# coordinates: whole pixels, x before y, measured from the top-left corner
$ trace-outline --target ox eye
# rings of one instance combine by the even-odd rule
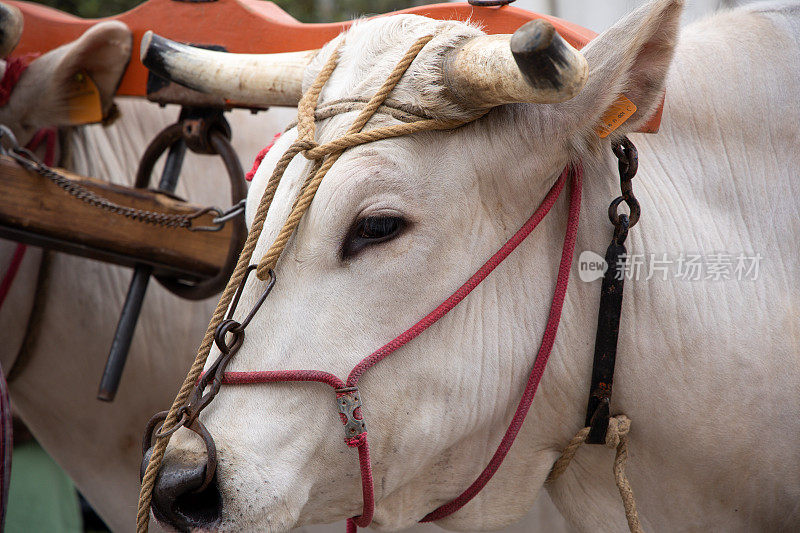
[[[406,221],[402,218],[398,216],[371,216],[358,220],[352,227],[344,243],[342,251],[342,257],[347,258],[356,254],[368,246],[380,243],[385,242],[399,235],[406,226]]]

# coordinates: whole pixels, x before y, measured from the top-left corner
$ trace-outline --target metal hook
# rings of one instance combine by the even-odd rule
[[[2,142],[0,142],[0,150],[0,154],[4,155],[8,155],[10,151],[15,151],[20,148],[19,144],[15,136],[12,131],[8,126],[0,124],[0,141],[3,139],[8,139],[10,142],[10,150],[6,148]]]

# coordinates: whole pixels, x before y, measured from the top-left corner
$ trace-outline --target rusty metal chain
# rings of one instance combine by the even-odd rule
[[[624,242],[627,236],[628,230],[638,223],[641,211],[639,203],[633,193],[632,180],[638,171],[638,154],[634,145],[626,136],[619,141],[612,144],[612,150],[618,161],[620,180],[621,195],[613,200],[609,206],[608,215],[611,222],[615,227],[615,238],[620,244]],[[623,201],[628,206],[629,214],[617,212],[619,206]]]
[[[228,220],[244,213],[244,206],[242,201],[225,212],[216,207],[204,207],[191,214],[170,214],[134,208],[118,204],[93,192],[77,182],[68,178],[42,162],[29,150],[18,145],[16,139],[7,127],[0,125],[0,138],[7,138],[11,144],[10,148],[0,147],[0,152],[12,158],[27,170],[36,173],[49,180],[72,197],[99,209],[147,224],[172,228],[183,228],[193,231],[220,231]],[[193,221],[199,217],[208,213],[214,213],[213,226],[193,226]]]
[[[159,438],[171,435],[183,426],[199,435],[205,444],[207,456],[203,482],[194,492],[201,492],[211,483],[215,474],[218,460],[214,440],[203,423],[199,419],[200,412],[207,407],[220,391],[227,366],[232,358],[239,350],[244,342],[245,330],[274,287],[276,280],[276,276],[273,270],[269,271],[270,279],[259,298],[246,317],[240,322],[233,319],[233,314],[237,307],[245,285],[250,274],[256,269],[258,265],[250,265],[239,284],[224,320],[214,330],[214,342],[220,350],[220,355],[201,375],[186,402],[179,408],[177,421],[169,428],[163,427],[169,412],[163,411],[156,414],[151,418],[146,427],[143,440],[143,457],[147,458],[152,449],[154,437]]]

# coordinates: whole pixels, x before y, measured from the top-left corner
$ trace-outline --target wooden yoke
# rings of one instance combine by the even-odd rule
[[[134,38],[134,50],[138,50],[142,37],[147,30],[176,41],[200,45],[222,46],[227,52],[244,53],[275,53],[317,49],[350,26],[350,22],[313,24],[299,22],[272,2],[260,0],[217,0],[202,2],[189,2],[177,0],[150,0],[134,9],[111,18],[124,22],[132,30]],[[488,34],[512,33],[528,21],[539,18],[549,21],[567,42],[579,49],[597,36],[595,32],[555,17],[534,13],[508,5],[499,7],[475,7],[465,3],[441,3],[414,7],[388,14],[409,13],[445,20],[470,20],[481,25]],[[82,19],[42,5],[12,1],[23,13],[25,20],[22,39],[14,53],[44,52],[74,40],[90,27],[102,19]],[[118,89],[118,95],[146,97],[147,71],[135,53]],[[661,114],[659,110],[641,132],[657,132]]]
[[[201,280],[211,278],[225,267],[232,228],[228,223],[219,232],[193,231],[178,227],[173,228],[148,224],[97,208],[72,197],[49,180],[29,172],[8,156],[0,155],[0,237],[90,258],[131,267],[141,263],[153,266],[155,274],[164,274],[188,280]],[[174,215],[190,215],[202,208],[178,201],[166,195],[143,189],[134,189],[76,175],[59,168],[59,173],[101,197],[132,208]],[[193,226],[213,226],[214,213],[199,216],[194,222]]]

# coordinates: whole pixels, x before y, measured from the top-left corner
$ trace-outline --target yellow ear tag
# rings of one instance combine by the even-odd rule
[[[616,101],[613,103],[602,117],[595,131],[601,139],[606,137],[620,126],[629,118],[634,114],[637,108],[633,102],[623,95],[619,95]]]
[[[103,117],[102,107],[99,90],[91,78],[84,72],[78,72],[73,77],[71,81],[67,96],[69,119],[71,124],[75,125],[96,123],[102,121]]]

